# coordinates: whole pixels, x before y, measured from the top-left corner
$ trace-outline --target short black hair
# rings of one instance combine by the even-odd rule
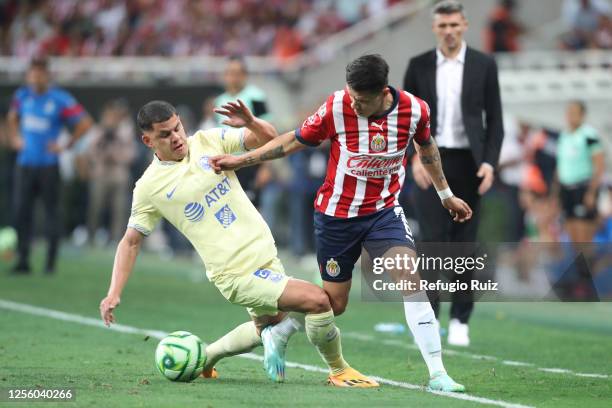
[[[465,18],[465,13],[463,5],[459,1],[453,0],[445,0],[441,1],[435,5],[432,11],[432,16],[439,14],[448,15],[456,13],[461,13]]]
[[[31,59],[29,66],[30,69],[35,68],[39,68],[48,71],[49,62],[47,57],[45,56],[39,55],[41,56],[36,56]]]
[[[378,54],[368,54],[357,58],[349,63],[346,68],[346,82],[350,88],[358,92],[376,93],[382,91],[388,84],[388,79],[389,67],[386,61]]]
[[[228,64],[234,62],[236,62],[240,64],[242,71],[246,74],[248,74],[248,71],[246,62],[243,56],[239,55],[232,55],[228,57],[227,62]]]
[[[174,106],[165,101],[157,100],[149,102],[139,109],[137,116],[137,125],[141,131],[152,131],[154,123],[160,123],[166,121],[176,114],[176,110]]]

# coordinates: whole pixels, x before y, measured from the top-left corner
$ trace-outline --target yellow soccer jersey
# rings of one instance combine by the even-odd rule
[[[165,218],[187,237],[205,263],[208,279],[223,274],[243,275],[251,273],[275,258],[278,253],[271,233],[264,220],[243,191],[234,172],[229,170],[217,175],[211,168],[208,160],[211,156],[244,151],[244,129],[212,129],[199,132],[188,138],[189,154],[180,162],[163,162],[156,157],[138,181],[133,193],[132,210],[128,225],[145,235],[149,235],[161,217]]]

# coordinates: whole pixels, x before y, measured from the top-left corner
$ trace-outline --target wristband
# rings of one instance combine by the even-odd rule
[[[449,186],[445,189],[440,191],[436,191],[442,201],[446,199],[454,196]]]

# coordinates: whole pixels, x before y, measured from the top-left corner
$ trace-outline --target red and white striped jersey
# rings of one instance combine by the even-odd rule
[[[314,204],[316,210],[330,216],[345,218],[367,215],[398,204],[398,199],[405,177],[406,152],[408,144],[413,137],[419,143],[427,142],[430,136],[429,107],[423,100],[405,91],[398,91],[389,86],[394,96],[394,102],[390,109],[378,117],[361,117],[352,109],[348,91],[340,90],[329,96],[326,102],[296,130],[296,137],[301,143],[312,146],[318,145],[326,139],[331,139],[331,148],[328,163],[326,179],[318,191]]]

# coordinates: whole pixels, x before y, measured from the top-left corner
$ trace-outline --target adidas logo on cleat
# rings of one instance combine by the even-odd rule
[[[369,381],[360,379],[353,379],[351,380],[343,380],[343,382],[349,386],[353,386],[359,384],[373,384]]]

